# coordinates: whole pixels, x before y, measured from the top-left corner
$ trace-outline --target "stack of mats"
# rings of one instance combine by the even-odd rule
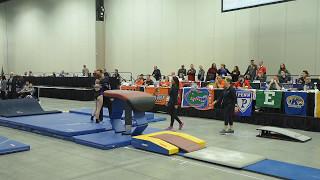
[[[159,132],[143,135],[133,137],[131,143],[133,147],[144,150],[158,153],[166,155],[169,155],[178,154],[179,152],[183,153],[196,151],[205,148],[206,144],[205,141],[202,140],[193,136],[183,133],[176,132],[170,131],[161,131],[163,132]]]
[[[150,123],[154,122],[165,121],[166,119],[167,118],[157,117],[153,114],[155,113],[145,112],[145,117],[146,117],[148,122]],[[82,108],[78,109],[73,109],[68,112],[72,113],[86,115],[91,115],[93,110],[89,108]],[[105,118],[109,118],[109,113],[107,108],[103,108],[103,115]],[[124,118],[124,112],[122,118],[123,120]],[[133,115],[133,120],[134,118],[134,113]]]
[[[25,151],[29,151],[30,150],[30,146],[19,142],[17,141],[11,140],[5,137],[1,136],[0,137],[0,155],[13,153]]]
[[[9,118],[0,118],[0,125],[7,126],[13,128],[24,130],[41,134],[60,138],[65,139],[72,140],[73,135],[74,136],[87,134],[100,132],[107,131],[112,129],[109,119],[105,119],[103,123],[98,124],[90,122],[90,119],[86,116],[78,114],[66,113],[60,113],[58,114],[48,114],[44,115],[28,116]]]

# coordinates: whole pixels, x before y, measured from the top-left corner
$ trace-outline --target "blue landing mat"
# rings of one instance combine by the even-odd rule
[[[11,140],[5,137],[0,136],[0,155],[13,153],[25,151],[29,151],[30,150],[30,146],[13,140]]]
[[[73,109],[68,112],[72,113],[86,115],[92,116],[91,115],[93,110],[89,108],[82,108],[80,109]],[[145,114],[148,121],[149,122],[156,122],[161,121],[166,119],[164,118],[159,118],[154,116],[154,113],[146,112]],[[103,108],[103,113],[105,118],[109,118],[109,113],[107,108]],[[122,117],[123,119],[124,117],[124,113]]]
[[[127,146],[131,144],[131,136],[123,135],[119,133],[115,133],[114,131],[108,131],[104,132],[85,135],[77,136],[73,137],[74,141],[79,144],[84,145],[91,147],[97,148],[105,150],[116,148],[123,147]]]
[[[255,164],[245,167],[244,170],[245,170],[257,173],[285,179],[302,180],[319,180],[320,178],[320,169],[313,168],[299,165],[282,162],[273,160],[264,160]]]
[[[86,134],[93,133],[101,132],[112,129],[109,119],[104,119],[104,122],[99,124],[93,123],[90,120],[88,116],[78,114],[68,113],[62,113],[58,114],[54,114],[33,116],[20,117],[10,118],[0,118],[0,123],[7,126],[11,127],[25,130],[30,131],[35,131],[38,133],[46,135],[59,136],[69,138],[73,136]]]

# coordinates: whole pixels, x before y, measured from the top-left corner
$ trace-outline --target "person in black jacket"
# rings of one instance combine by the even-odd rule
[[[238,111],[237,102],[236,92],[234,88],[232,87],[230,79],[226,79],[225,87],[223,92],[219,98],[215,101],[214,100],[214,104],[218,103],[223,108],[224,120],[224,124],[225,126],[223,130],[219,132],[222,134],[229,133],[234,133],[233,126],[233,115],[235,111]]]
[[[179,82],[178,78],[175,75],[172,79],[172,86],[169,93],[170,98],[167,106],[168,110],[168,114],[170,114],[171,118],[171,122],[169,128],[168,126],[167,130],[172,130],[173,128],[174,122],[176,119],[179,123],[179,130],[181,130],[183,128],[184,124],[179,118],[178,115],[178,104],[177,106],[178,100]]]
[[[155,81],[160,81],[161,79],[161,72],[156,65],[155,67],[154,65],[154,70],[152,74],[152,76],[157,80]]]

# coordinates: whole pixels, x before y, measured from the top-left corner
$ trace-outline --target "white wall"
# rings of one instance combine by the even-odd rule
[[[6,29],[5,14],[5,10],[3,5],[0,5],[0,73],[3,66],[5,70],[6,68],[6,51]]]
[[[320,0],[303,0],[226,13],[221,13],[221,0],[105,0],[107,16],[106,23],[106,63],[108,71],[118,67],[122,71],[131,71],[135,73],[151,73],[154,64],[158,65],[163,72],[167,74],[178,69],[181,64],[188,64],[204,65],[207,69],[213,61],[218,64],[225,63],[230,68],[238,64],[243,72],[251,58],[258,60],[264,60],[268,68],[268,74],[276,73],[280,63],[284,62],[292,73],[299,75],[302,69],[307,69],[313,74],[320,74]]]
[[[90,69],[95,68],[95,0],[13,0],[3,4],[7,7],[8,45],[8,67],[10,71],[21,73],[30,70],[34,72],[59,72],[63,70],[71,72],[80,72],[83,64],[87,64]]]

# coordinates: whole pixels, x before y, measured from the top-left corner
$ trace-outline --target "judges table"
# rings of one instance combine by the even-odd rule
[[[24,77],[24,79],[29,81],[33,83],[33,85],[38,86],[43,86],[62,87],[73,87],[88,88],[92,88],[94,84],[95,80],[94,77]]]
[[[36,90],[38,98],[39,97],[43,97],[63,99],[74,100],[85,101],[89,101],[94,100],[94,94],[93,87],[95,80],[93,77],[24,77],[24,81],[28,81],[32,83],[37,91]]]
[[[89,101],[94,100],[94,92],[93,88],[95,81],[95,77],[24,77],[24,81],[28,81],[32,83],[36,89],[39,97],[44,97],[64,99],[73,100],[85,101]],[[119,81],[115,78],[109,77],[110,83],[112,89],[117,89],[119,85],[118,86]]]

